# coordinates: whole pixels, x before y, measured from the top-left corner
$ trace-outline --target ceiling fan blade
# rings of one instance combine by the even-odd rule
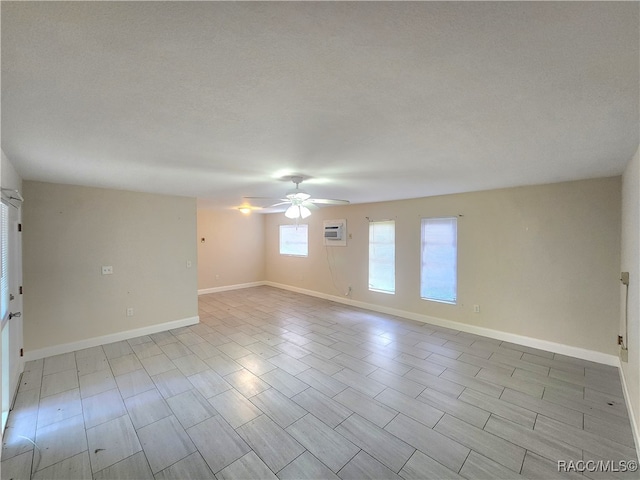
[[[313,203],[309,202],[310,201],[306,201],[301,204],[301,205],[306,207],[310,209],[311,210],[318,210],[319,208],[318,206]]]
[[[287,201],[289,200],[285,198],[273,197],[255,197],[245,196],[244,199],[251,200],[270,200]]]
[[[242,198],[250,204],[258,204],[262,209],[269,208],[279,206],[292,203],[288,199],[284,198],[268,197],[244,197]]]
[[[350,202],[346,200],[332,199],[321,199],[311,198],[306,201],[316,204],[335,205],[346,205],[350,203]]]

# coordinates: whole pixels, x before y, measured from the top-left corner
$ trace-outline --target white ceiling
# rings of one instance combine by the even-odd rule
[[[313,196],[348,199],[355,203],[415,197],[621,174],[639,144],[639,4],[635,2],[478,2],[408,3],[10,2],[1,2],[2,40],[2,148],[25,179],[200,197],[201,205],[232,207],[241,204],[243,196],[280,196],[291,187],[276,178],[294,172],[314,177],[303,185]]]

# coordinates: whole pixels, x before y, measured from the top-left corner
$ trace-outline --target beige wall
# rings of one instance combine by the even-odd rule
[[[220,287],[256,282],[264,280],[264,216],[256,214],[245,215],[236,210],[231,211],[207,209],[198,209],[197,216],[198,268],[198,289],[203,290]]]
[[[289,223],[282,214],[268,215],[266,221],[266,280],[340,297],[351,285],[353,300],[511,333],[615,355],[619,313],[619,294],[621,179],[611,178],[378,203],[319,209],[309,219],[309,258],[281,257],[278,252],[278,224]],[[459,215],[458,305],[451,305],[421,300],[419,296],[420,268],[420,218]],[[368,219],[396,219],[396,295],[368,292]],[[350,239],[347,247],[323,247],[322,242],[322,220],[346,218]],[[480,304],[480,313],[473,313],[473,304]]]
[[[636,152],[635,156],[630,161],[623,176],[622,185],[622,227],[621,270],[630,272],[629,300],[628,305],[628,363],[622,362],[622,371],[627,388],[630,404],[636,423],[636,433],[640,427],[640,375],[640,284],[639,280],[640,270],[640,153]],[[624,297],[622,297],[621,306],[621,319],[620,334],[625,335],[624,322]]]
[[[24,187],[23,222],[25,226],[23,236],[25,304],[25,351],[29,351],[197,316],[197,280],[195,231],[196,227],[196,207],[194,198],[159,195],[26,181]],[[113,275],[101,275],[101,266],[113,266]],[[126,309],[134,307],[134,316],[126,317]],[[191,269],[186,266],[188,259],[193,263]]]

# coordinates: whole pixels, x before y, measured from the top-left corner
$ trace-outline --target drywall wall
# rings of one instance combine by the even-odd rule
[[[268,215],[265,226],[266,248],[266,276],[268,281],[341,297],[352,287],[351,298],[355,301],[439,318],[613,355],[617,354],[616,342],[619,314],[619,294],[621,178],[609,178],[396,201],[318,209],[309,219],[309,256],[305,258],[281,256],[278,252],[278,224],[291,223],[281,214]],[[458,216],[458,304],[454,305],[420,300],[420,221],[422,217]],[[394,219],[396,223],[396,295],[368,291],[368,218],[372,220]],[[347,247],[324,247],[322,240],[322,220],[346,218],[349,238]],[[480,306],[479,314],[472,311],[475,304]]]
[[[622,178],[622,212],[621,271],[626,271],[630,273],[630,279],[628,303],[628,336],[626,340],[628,349],[628,362],[621,362],[622,373],[627,390],[629,404],[636,424],[635,428],[637,433],[640,429],[640,365],[640,284],[639,280],[640,270],[640,149],[629,162]],[[621,294],[621,309],[620,334],[625,336],[624,319],[625,314],[624,305],[625,300],[624,288],[620,286]]]
[[[244,215],[237,210],[219,210],[199,208],[197,214],[198,272],[198,289],[203,292],[222,287],[246,284],[264,280],[264,216],[255,214]]]
[[[27,352],[198,316],[197,301],[196,202],[194,198],[149,194],[116,190],[24,181],[25,203],[23,213],[25,348]],[[113,266],[113,275],[102,275],[101,266]],[[134,316],[126,316],[128,307],[134,309]]]

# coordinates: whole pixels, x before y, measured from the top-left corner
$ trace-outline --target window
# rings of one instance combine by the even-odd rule
[[[369,290],[374,291],[388,293],[395,293],[395,221],[378,221],[369,223]]]
[[[298,225],[280,225],[280,255],[304,256],[308,256],[308,225],[304,224]]]
[[[421,298],[455,304],[457,299],[457,218],[430,218],[422,219],[421,262]]]
[[[1,234],[0,241],[1,260],[0,271],[0,320],[3,320],[6,316],[8,312],[9,297],[8,268],[8,224],[8,220],[9,214],[7,205],[3,203],[0,203],[0,215],[1,225],[0,230]]]

